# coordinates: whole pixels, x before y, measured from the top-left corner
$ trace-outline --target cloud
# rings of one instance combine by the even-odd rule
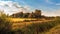
[[[55,14],[56,16],[60,16],[60,10],[56,10]]]
[[[58,6],[60,6],[60,3],[55,4]]]
[[[44,0],[47,2],[49,2],[49,0]]]
[[[60,10],[55,10],[57,11],[44,11],[43,10],[42,15],[49,16],[60,16]]]
[[[10,0],[0,0],[1,1],[12,1]]]
[[[54,16],[55,15],[54,12],[44,11],[43,10],[42,15],[49,16]]]
[[[24,6],[22,7],[19,3],[11,1],[0,1],[0,10],[5,10],[3,11],[7,14],[11,14],[22,11],[26,12],[31,8],[28,6]]]
[[[56,4],[57,0],[56,2],[52,2],[52,0],[45,0],[47,3],[52,4],[59,6],[60,6],[60,3],[59,2],[57,3]]]
[[[13,0],[16,2],[23,3],[21,4],[27,5],[27,3],[23,1],[26,1],[24,0]]]
[[[1,6],[0,10],[2,8],[3,11],[4,9],[5,13],[10,13],[11,12],[12,13],[14,11],[17,11],[18,7],[17,9],[16,6],[13,5],[16,4],[17,6],[17,3],[10,1],[1,1],[0,4],[0,8]],[[16,10],[14,10],[14,9],[15,9]]]
[[[54,4],[55,3],[51,2],[51,0],[45,0],[46,2],[50,4]]]

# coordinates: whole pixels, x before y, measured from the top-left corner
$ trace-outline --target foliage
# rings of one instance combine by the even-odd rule
[[[1,14],[0,19],[0,34],[6,34],[10,33],[11,28],[11,24],[12,25],[10,21],[6,19],[8,17],[4,14]]]
[[[17,18],[21,17],[19,18],[41,18],[42,17],[41,14],[41,10],[36,9],[35,12],[29,13],[27,13],[19,12],[11,15],[11,17]]]

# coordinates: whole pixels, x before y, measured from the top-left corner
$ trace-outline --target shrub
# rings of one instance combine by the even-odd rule
[[[9,34],[11,30],[11,25],[12,25],[10,21],[5,18],[7,18],[5,14],[2,14],[0,17],[0,34]]]

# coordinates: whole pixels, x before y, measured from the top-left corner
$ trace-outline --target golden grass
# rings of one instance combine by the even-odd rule
[[[19,21],[30,20],[37,20],[34,18],[6,18],[9,19],[12,21],[16,21],[14,22]]]
[[[44,34],[60,34],[60,25],[58,25],[54,27]]]
[[[12,27],[13,29],[17,28],[21,28],[25,26],[27,26],[33,23],[39,23],[51,21],[53,20],[41,20],[43,19],[39,20],[41,19],[38,20],[36,18],[6,18],[13,22],[12,25],[13,23]],[[26,21],[26,22],[23,20],[36,20],[38,21],[27,21],[29,22]]]

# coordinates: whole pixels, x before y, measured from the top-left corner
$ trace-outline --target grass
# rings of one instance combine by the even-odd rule
[[[16,21],[14,22],[19,21],[30,20],[37,20],[34,18],[6,18],[9,19],[12,21]]]
[[[12,23],[16,26],[14,27],[18,27],[16,29],[12,30],[11,28],[10,33],[10,34],[14,33],[12,34],[50,34],[50,32],[51,32],[57,28],[59,27],[56,25],[60,25],[60,18],[55,20],[49,20],[37,21],[38,22],[34,21],[35,22],[32,21],[28,22],[30,21],[25,21],[27,22],[23,21],[21,23],[21,20],[26,20],[24,19],[31,20],[30,18],[7,18],[12,21],[17,20],[14,22],[18,21],[17,22],[19,21],[19,23]],[[3,20],[4,20],[4,19],[3,18]],[[9,22],[9,21],[8,20],[8,22]],[[23,26],[23,27],[22,28],[22,26]]]
[[[47,32],[44,33],[46,34],[59,34],[60,32],[60,25],[58,25],[54,27]]]
[[[33,23],[29,25],[24,25],[24,27],[23,28],[20,28],[21,31],[23,31],[24,34],[35,34],[36,33],[37,34],[37,33],[44,34],[49,31],[51,29],[60,24],[60,20],[55,20],[55,21],[42,22],[42,23]],[[19,28],[18,29],[19,29]]]

